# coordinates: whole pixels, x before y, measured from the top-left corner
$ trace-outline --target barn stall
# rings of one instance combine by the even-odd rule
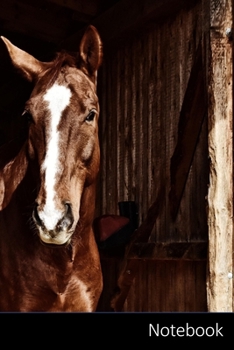
[[[104,279],[104,288],[97,311],[233,311],[233,142],[232,138],[233,122],[233,14],[232,1],[198,0],[131,1],[127,0],[106,2],[93,0],[76,2],[56,0],[31,2],[27,0],[13,1],[4,1],[0,4],[0,24],[1,34],[7,37],[15,44],[31,53],[41,60],[49,60],[59,49],[76,50],[84,28],[89,24],[95,25],[101,34],[104,46],[103,64],[98,76],[98,93],[101,108],[100,125],[101,165],[97,195],[96,218],[129,215],[119,210],[122,205],[133,208],[135,224],[134,233],[121,230],[114,235],[116,239],[99,245]],[[1,59],[0,144],[16,137],[24,126],[20,115],[31,88],[14,73],[2,54]]]

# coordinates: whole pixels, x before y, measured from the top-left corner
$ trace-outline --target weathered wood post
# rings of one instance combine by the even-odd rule
[[[233,0],[221,0],[223,1],[210,0],[210,47],[208,72],[209,76],[209,80],[208,135],[210,166],[210,182],[208,194],[208,215],[209,237],[209,256],[207,280],[207,289],[208,311],[222,312],[233,311],[233,218],[233,41],[232,37],[233,19]]]

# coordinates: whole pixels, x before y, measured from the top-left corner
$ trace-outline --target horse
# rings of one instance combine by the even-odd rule
[[[102,43],[98,32],[94,26],[88,26],[81,40],[78,53],[74,56],[65,52],[59,52],[53,61],[43,62],[14,45],[6,37],[1,37],[4,49],[14,69],[32,84],[32,90],[21,115],[28,120],[26,136],[11,142],[0,150],[0,312],[92,312],[96,310],[99,298],[103,287],[102,274],[99,254],[92,228],[95,206],[96,186],[100,163],[100,153],[98,133],[99,101],[96,93],[97,73],[102,61]]]

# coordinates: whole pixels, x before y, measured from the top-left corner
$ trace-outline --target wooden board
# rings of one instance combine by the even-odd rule
[[[181,260],[163,261],[158,261],[146,259],[140,259],[136,276],[123,308],[124,312],[207,312],[206,291],[206,261],[185,261]],[[104,290],[99,303],[98,311],[113,311],[111,304],[111,300],[115,292],[116,282],[119,266],[119,259],[114,258],[110,259],[102,259],[102,268],[104,276]]]
[[[202,124],[206,115],[207,109],[207,94],[205,88],[205,72],[203,68],[202,55],[202,50],[201,45],[199,45],[195,58],[186,90],[182,107],[178,127],[178,133],[177,144],[171,160],[171,167],[170,171],[171,175],[171,186],[169,196],[172,219],[175,220],[178,212],[181,200],[195,152],[201,131]]]
[[[227,29],[233,26],[233,0],[217,1],[212,0],[210,3],[210,35],[209,78],[209,118],[208,122],[209,132],[208,140],[209,144],[210,170],[210,183],[208,197],[209,255],[208,278],[207,290],[209,311],[217,311],[222,312],[229,311],[233,311],[233,280],[232,276],[233,272],[233,43],[226,34]]]

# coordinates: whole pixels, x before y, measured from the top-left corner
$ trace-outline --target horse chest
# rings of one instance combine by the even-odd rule
[[[36,265],[29,267],[30,262],[23,262],[15,261],[16,264],[12,265],[12,269],[8,263],[8,269],[4,271],[1,268],[0,275],[0,284],[1,294],[0,307],[1,311],[52,311],[60,312],[69,311],[80,311],[87,312],[94,311],[101,286],[95,280],[95,276],[90,276],[89,280],[84,280],[79,277],[82,272],[72,270],[59,273],[52,268],[47,266],[40,265],[40,270]]]
[[[71,271],[68,267],[67,273],[55,273],[52,279],[47,279],[50,290],[54,293],[54,298],[52,298],[51,306],[49,306],[49,311],[82,311],[87,312],[94,311],[96,302],[96,290],[98,290],[97,296],[99,294],[98,285],[98,281],[92,271],[87,274],[83,270],[76,267],[71,267]],[[83,277],[86,275],[86,278]]]
[[[29,235],[23,225],[17,229],[5,214],[4,220],[0,220],[2,230],[5,234],[0,236],[0,258],[2,263],[0,265],[0,289],[1,293],[0,304],[0,311],[94,311],[101,288],[100,282],[101,272],[98,261],[94,259],[91,253],[84,257],[80,250],[72,261],[71,254],[68,249],[59,248],[55,249],[50,249],[44,246],[38,241],[37,236]],[[86,268],[90,263],[92,261],[92,268]],[[82,258],[80,263],[80,254]],[[17,220],[18,224],[21,222]]]
[[[94,311],[95,299],[95,295],[89,285],[80,279],[78,278],[72,278],[71,282],[71,286],[68,286],[64,292],[58,292],[55,300],[49,311],[78,311],[89,312]]]

